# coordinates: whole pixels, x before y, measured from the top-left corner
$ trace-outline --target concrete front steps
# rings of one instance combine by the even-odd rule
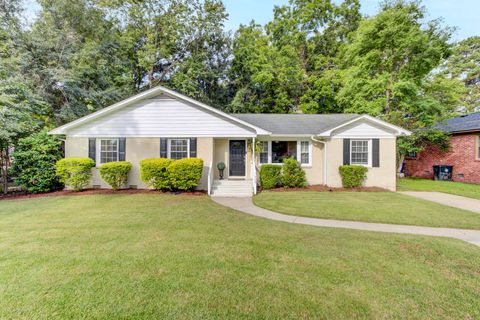
[[[216,180],[213,182],[211,195],[215,197],[253,197],[253,187],[251,179],[247,180],[235,180],[231,179],[229,180]]]

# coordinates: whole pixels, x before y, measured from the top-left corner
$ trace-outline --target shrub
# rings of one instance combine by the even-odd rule
[[[282,185],[286,188],[305,187],[307,183],[305,177],[305,173],[300,164],[296,159],[288,157],[283,160],[282,176],[281,181]]]
[[[99,169],[101,177],[105,181],[111,186],[113,190],[117,190],[123,187],[127,184],[128,174],[131,169],[132,165],[130,162],[122,161],[112,162],[106,163],[101,165]]]
[[[140,165],[141,179],[148,185],[158,190],[171,190],[171,185],[167,169],[173,162],[174,160],[169,159],[165,158],[151,158],[140,161]]]
[[[339,167],[339,172],[341,176],[342,182],[343,187],[348,188],[353,188],[362,186],[366,178],[366,174],[368,170],[368,168],[364,166],[354,165],[343,165]]]
[[[82,190],[87,186],[90,181],[92,175],[91,170],[95,165],[95,163],[92,159],[88,158],[67,158],[59,160],[56,164],[56,173],[62,183],[76,191]]]
[[[61,142],[57,137],[49,135],[45,132],[41,132],[20,140],[19,141],[12,156],[13,158],[11,173],[15,178],[15,183],[21,186],[31,193],[37,193],[46,192],[62,188],[63,186],[55,172],[55,163],[62,158],[61,147]]]
[[[167,169],[172,188],[172,189],[177,190],[192,190],[197,187],[202,176],[203,166],[203,160],[198,158],[186,158],[174,161]]]
[[[263,164],[260,168],[260,184],[263,190],[264,189],[271,189],[276,187],[280,185],[281,177],[281,169],[282,169],[280,165],[268,164]]]

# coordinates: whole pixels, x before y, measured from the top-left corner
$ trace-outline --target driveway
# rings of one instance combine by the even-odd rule
[[[360,230],[381,232],[411,234],[455,238],[461,240],[480,246],[480,231],[449,228],[437,228],[416,226],[361,222],[337,220],[323,219],[302,217],[283,214],[258,207],[253,204],[251,197],[241,197],[237,198],[221,197],[212,197],[213,201],[230,208],[252,215],[272,220],[281,221],[291,223],[308,225],[326,227],[342,228]]]
[[[475,212],[480,213],[480,200],[466,197],[438,192],[430,192],[408,191],[403,192],[399,192],[399,193],[434,202],[448,206]]]

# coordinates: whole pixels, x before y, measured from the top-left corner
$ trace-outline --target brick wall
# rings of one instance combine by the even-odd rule
[[[442,152],[435,147],[428,147],[422,152],[418,154],[416,159],[405,159],[406,176],[411,176],[429,178],[433,178],[433,165],[453,165],[453,173],[452,177],[454,181],[474,183],[480,183],[480,160],[477,159],[478,155],[478,138],[479,134],[463,134],[459,135],[455,135],[451,137],[451,150],[447,152]]]

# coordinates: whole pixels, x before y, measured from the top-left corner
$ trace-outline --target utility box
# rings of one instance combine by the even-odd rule
[[[451,181],[452,181],[453,166],[449,165],[434,165],[433,168],[434,176],[434,180]]]

